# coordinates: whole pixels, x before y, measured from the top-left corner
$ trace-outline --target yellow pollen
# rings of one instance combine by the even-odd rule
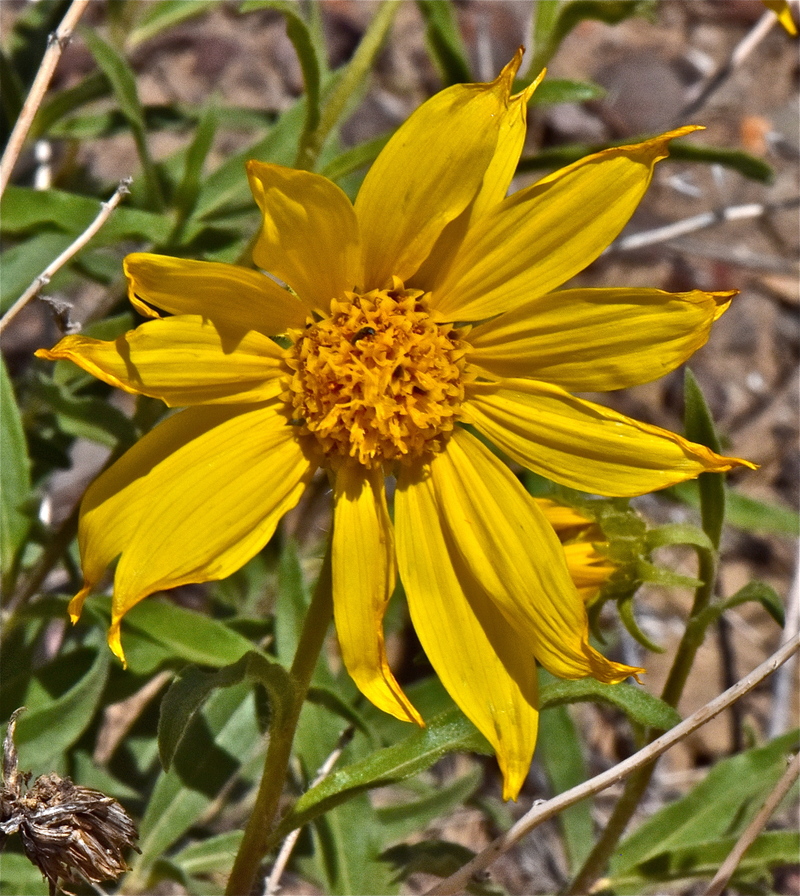
[[[350,457],[370,468],[392,461],[411,459],[439,451],[452,430],[464,396],[463,376],[466,348],[457,329],[434,322],[427,309],[426,295],[418,290],[406,290],[397,279],[392,289],[376,290],[362,295],[347,292],[342,299],[332,299],[330,317],[319,321],[309,319],[304,329],[288,333],[294,344],[286,351],[285,362],[290,371],[285,394],[292,420],[300,436],[312,436],[330,461]]]

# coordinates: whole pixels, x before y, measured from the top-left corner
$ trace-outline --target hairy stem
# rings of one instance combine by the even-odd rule
[[[236,857],[226,891],[226,896],[248,896],[251,892],[267,847],[276,817],[290,759],[292,746],[301,710],[322,648],[332,615],[331,542],[305,619],[291,670],[297,689],[294,701],[282,725],[271,731],[262,779],[254,808],[244,833],[243,839]]]

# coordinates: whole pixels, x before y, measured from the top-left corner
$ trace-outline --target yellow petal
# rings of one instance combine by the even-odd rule
[[[501,131],[510,119],[519,119],[522,104],[510,102],[510,90],[522,56],[521,50],[494,81],[488,84],[454,85],[438,93],[419,107],[395,133],[369,170],[360,189],[355,205],[363,241],[365,272],[364,290],[389,287],[393,275],[407,282],[428,255],[445,226],[461,214],[480,192],[483,179],[493,160]],[[499,182],[504,175],[500,162],[493,178]],[[515,131],[506,137],[515,145],[517,136]],[[488,191],[487,198],[497,192],[494,184]]]
[[[456,429],[445,450],[430,462],[430,478],[437,512],[454,565],[463,567],[462,579],[470,579],[487,594],[514,629],[521,644],[525,644],[548,671],[563,678],[580,678],[590,675],[607,682],[620,681],[639,670],[611,662],[589,646],[587,613],[570,577],[561,544],[534,501],[510,470],[473,436],[463,429]]]
[[[169,406],[185,406],[197,404],[259,402],[278,396],[282,388],[281,349],[270,339],[255,330],[235,338],[219,333],[213,323],[197,316],[184,315],[147,322],[112,341],[103,341],[76,335],[65,336],[52,350],[39,350],[36,355],[51,360],[67,359],[101,380],[127,392],[159,398]]]
[[[439,510],[429,478],[412,476],[406,467],[399,479],[395,506],[398,558],[413,625],[429,659],[451,697],[494,747],[504,779],[503,798],[515,800],[527,776],[536,741],[538,724],[536,671],[533,653],[520,636],[465,571],[462,563],[456,567],[438,517]]]
[[[361,692],[378,708],[402,720],[425,724],[404,694],[389,669],[384,646],[383,618],[395,584],[396,574],[392,529],[386,505],[382,471],[367,473],[361,465],[347,464],[337,470],[335,479],[333,545],[333,595],[335,624],[345,666]]]
[[[116,573],[112,609],[112,628],[132,606],[153,592],[183,584],[221,579],[239,568],[267,543],[282,515],[296,503],[313,471],[276,405],[236,407],[192,408],[171,417],[149,433],[91,485],[82,502],[79,535],[85,592],[97,584],[111,560],[122,554]]]
[[[598,552],[593,544],[589,542],[574,542],[563,547],[570,576],[581,598],[585,603],[592,599],[615,572],[616,568],[609,560]]]
[[[698,291],[673,294],[654,289],[577,289],[552,293],[534,300],[473,329],[469,336],[471,362],[494,377],[504,378],[528,376],[557,385],[569,391],[604,391],[620,389],[654,380],[679,366],[707,341],[712,324],[728,307],[735,292],[711,293]]]
[[[798,30],[795,24],[789,4],[786,0],[762,0],[765,6],[774,12],[777,16],[779,21],[784,28],[791,36],[798,36]]]
[[[253,251],[253,257],[256,264],[289,285],[307,306],[324,314],[329,314],[331,299],[341,297],[345,290],[352,290],[362,282],[358,227],[352,204],[346,195],[337,185],[318,174],[250,160],[246,166],[251,189],[263,216],[262,228]]]
[[[548,176],[526,189],[519,191],[492,208],[469,230],[443,283],[436,290],[432,304],[440,318],[448,320],[481,320],[512,309],[524,302],[555,289],[589,265],[621,231],[642,198],[650,182],[655,162],[666,157],[668,141],[697,129],[684,127],[636,145],[608,149],[591,155]]]
[[[561,531],[579,528],[586,528],[592,525],[593,521],[581,514],[575,508],[544,498],[534,498],[535,502],[549,523],[557,533]]]
[[[172,314],[197,314],[212,321],[220,330],[245,333],[252,329],[269,336],[284,333],[290,328],[303,327],[308,312],[295,297],[260,272],[229,264],[175,258],[144,253],[133,253],[125,258],[123,265],[129,284],[129,299],[144,317],[159,317],[150,305]]]
[[[639,495],[696,477],[703,472],[725,472],[741,465],[753,469],[757,466],[742,459],[719,456],[709,449],[655,426],[638,421],[596,404],[576,398],[555,386],[535,381],[518,379],[503,381],[502,385],[475,383],[467,385],[464,420],[471,423],[508,455],[525,466],[559,483],[588,492],[610,496],[628,496]]]
[[[527,104],[532,94],[545,75],[544,70],[527,89],[509,99],[507,112],[501,118],[496,148],[477,195],[464,211],[444,227],[426,260],[408,282],[408,286],[428,292],[435,291],[440,283],[444,281],[448,270],[469,227],[479,218],[505,198],[516,170],[525,140]]]

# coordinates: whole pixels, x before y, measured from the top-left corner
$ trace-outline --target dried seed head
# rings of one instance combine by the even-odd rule
[[[10,719],[4,745],[4,786],[0,795],[0,831],[4,834],[19,833],[26,856],[37,866],[48,881],[51,894],[55,894],[59,880],[71,883],[93,883],[116,878],[128,868],[124,856],[127,849],[134,848],[138,833],[133,822],[119,803],[101,792],[79,786],[55,773],[41,776],[23,793],[29,774],[19,774],[13,739],[18,709]]]

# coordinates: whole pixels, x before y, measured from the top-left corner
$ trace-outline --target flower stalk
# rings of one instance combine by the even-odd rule
[[[333,613],[332,586],[331,541],[328,548],[314,593],[306,615],[290,673],[296,685],[294,700],[282,722],[271,729],[264,769],[255,804],[234,862],[226,890],[226,896],[239,896],[250,893],[264,857],[277,813],[291,755],[292,746],[300,715]]]

